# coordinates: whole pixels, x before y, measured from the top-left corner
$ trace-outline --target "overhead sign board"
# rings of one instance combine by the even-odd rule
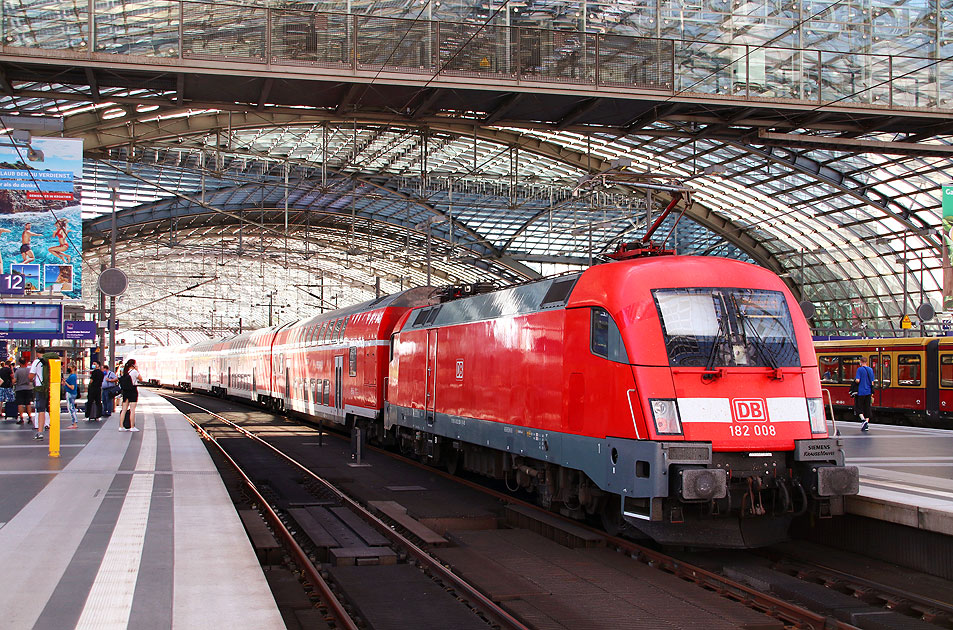
[[[76,321],[68,320],[64,322],[63,339],[70,340],[95,340],[97,331],[97,325],[95,321]]]
[[[63,333],[62,306],[58,304],[34,304],[0,303],[0,339],[56,339],[61,338]]]
[[[943,267],[943,283],[942,294],[944,311],[953,308],[953,259],[953,223],[953,185],[941,186],[942,221]]]

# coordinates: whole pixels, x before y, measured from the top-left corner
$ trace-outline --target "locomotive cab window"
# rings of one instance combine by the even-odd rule
[[[898,385],[903,386],[920,386],[921,382],[921,361],[919,355],[906,355],[900,354],[897,358]]]
[[[778,291],[759,290],[739,288],[679,288],[675,289],[653,289],[652,293],[659,314],[670,367],[704,367],[710,369],[721,367],[800,367],[800,361],[792,319],[784,295]]]
[[[943,387],[953,388],[953,355],[949,354],[940,355],[940,386]]]
[[[605,309],[596,307],[591,309],[591,326],[590,349],[593,354],[620,363],[629,363],[626,350],[619,329],[609,314]]]

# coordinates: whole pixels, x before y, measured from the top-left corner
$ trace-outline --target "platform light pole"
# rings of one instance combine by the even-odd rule
[[[110,268],[116,268],[117,211],[118,191],[120,183],[118,180],[110,180],[107,184],[111,191],[112,210],[111,225]],[[109,347],[109,366],[112,367],[116,365],[116,296],[110,296],[110,315],[108,323]]]

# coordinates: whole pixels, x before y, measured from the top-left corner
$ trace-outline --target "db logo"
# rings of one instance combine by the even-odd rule
[[[768,415],[766,403],[765,399],[732,399],[732,408],[733,420],[736,422],[768,422]]]
[[[462,380],[463,378],[464,364],[464,360],[456,360],[456,380]]]

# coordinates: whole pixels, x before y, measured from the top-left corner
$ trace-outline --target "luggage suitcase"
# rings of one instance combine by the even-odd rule
[[[4,411],[4,418],[17,418],[18,407],[15,400],[5,402]]]
[[[131,428],[130,414],[130,410],[127,410],[123,416],[122,423],[123,428],[127,429]]]

